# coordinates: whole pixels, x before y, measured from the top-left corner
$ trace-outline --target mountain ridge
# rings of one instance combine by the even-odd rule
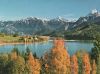
[[[87,15],[83,17],[81,17],[76,21],[68,21],[68,20],[61,17],[60,17],[53,19],[42,19],[34,17],[35,18],[31,17],[24,19],[13,21],[0,21],[0,32],[2,33],[11,34],[18,33],[20,35],[43,35],[56,36],[65,35],[69,35],[70,32],[70,35],[84,35],[86,32],[87,31],[93,30],[94,31],[100,32],[99,27],[100,29],[100,13],[95,9],[96,10],[92,10],[92,12]]]

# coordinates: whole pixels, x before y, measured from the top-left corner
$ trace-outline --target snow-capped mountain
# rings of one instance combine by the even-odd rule
[[[87,15],[83,17],[81,17],[76,21],[70,21],[62,17],[60,17],[60,16],[54,19],[50,19],[44,18],[44,19],[33,17],[27,17],[29,18],[13,21],[0,21],[0,32],[3,32],[9,34],[19,33],[20,35],[23,34],[29,34],[33,35],[31,34],[44,35],[50,35],[54,34],[52,35],[59,34],[65,34],[65,32],[69,31],[73,31],[87,26],[92,23],[92,24],[96,24],[100,25],[100,13],[95,9],[93,10]]]
[[[10,34],[18,32],[19,34],[21,32],[25,34],[46,34],[58,31],[64,31],[65,30],[65,26],[68,26],[68,23],[70,23],[64,20],[52,19],[51,20],[36,18],[35,16],[34,18],[30,17],[25,19],[14,21],[6,21],[2,22],[1,20],[0,25],[0,31],[3,32]]]

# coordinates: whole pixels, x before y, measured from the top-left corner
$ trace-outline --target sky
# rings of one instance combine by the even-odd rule
[[[100,10],[100,0],[0,0],[0,20],[18,20],[23,18],[32,17],[44,18],[48,18],[50,19],[55,18],[59,16],[70,20],[71,19],[76,19],[80,17],[80,16],[84,16],[88,14],[90,12],[92,11],[90,10],[97,9],[99,12]]]

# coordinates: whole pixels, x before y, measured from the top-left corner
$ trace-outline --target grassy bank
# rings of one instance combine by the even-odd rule
[[[47,41],[48,39],[48,38],[41,36],[33,37],[35,36],[21,36],[7,35],[0,35],[0,44],[14,43],[16,44],[19,43],[29,43],[36,42]]]

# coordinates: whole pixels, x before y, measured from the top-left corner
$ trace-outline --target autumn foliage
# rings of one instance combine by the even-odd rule
[[[19,53],[20,52],[16,49],[13,50],[10,54],[6,54],[4,57],[4,55],[0,55],[0,74],[99,74],[100,72],[100,56],[98,59],[98,64],[96,64],[96,61],[90,58],[90,57],[89,53],[88,53],[81,51],[77,51],[76,54],[74,54],[70,56],[67,50],[64,45],[64,40],[62,39],[55,39],[53,43],[54,43],[54,45],[50,51],[46,53],[40,58],[36,58],[29,49],[30,48],[27,48],[25,53],[23,55]]]
[[[17,58],[18,57],[16,52],[12,52],[11,54],[11,58],[10,56],[11,60],[16,60]]]
[[[83,64],[83,74],[90,74],[91,68],[89,56],[87,53],[85,53],[82,58]]]
[[[71,73],[74,74],[78,74],[78,60],[76,56],[77,55],[73,55],[71,58]]]
[[[96,74],[97,72],[97,68],[95,60],[93,60],[92,65],[92,74]]]
[[[26,66],[29,68],[29,74],[40,74],[40,69],[41,67],[39,61],[33,57],[33,55],[30,51],[28,58]]]
[[[46,54],[44,58],[45,62],[46,67],[47,65],[48,71],[52,74],[70,74],[70,57],[64,46],[64,42],[61,38],[60,40],[54,40],[54,46],[48,54],[49,55]]]

